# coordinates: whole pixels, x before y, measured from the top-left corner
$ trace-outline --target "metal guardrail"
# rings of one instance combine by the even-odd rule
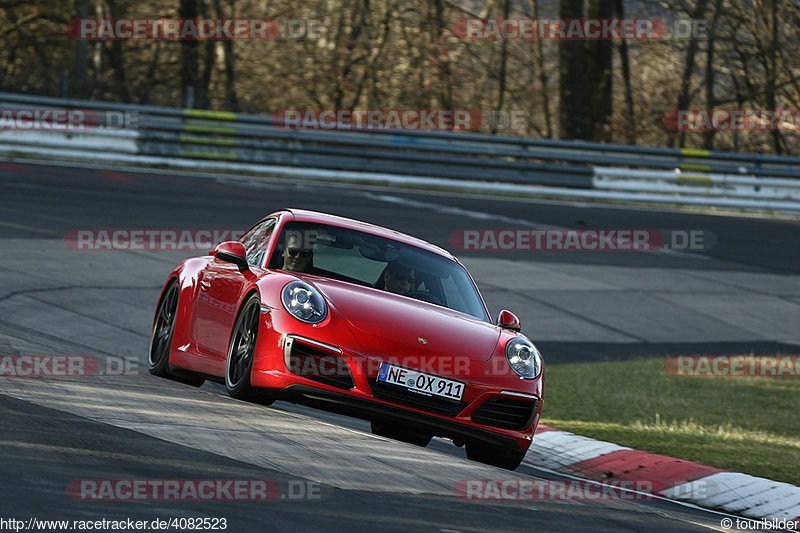
[[[77,131],[0,131],[0,154],[177,167],[261,173],[277,169],[311,169],[347,173],[350,178],[400,180],[404,175],[409,182],[441,186],[459,184],[463,188],[482,190],[500,189],[541,195],[766,210],[800,213],[800,180],[790,179],[800,177],[800,157],[732,153],[497,136],[472,133],[432,131],[328,131],[287,129],[270,117],[211,111],[181,109],[0,93],[0,109],[73,109],[136,113],[136,129],[92,129]]]

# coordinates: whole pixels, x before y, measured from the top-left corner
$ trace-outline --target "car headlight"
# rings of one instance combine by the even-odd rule
[[[293,281],[284,286],[281,296],[282,303],[287,311],[295,318],[303,322],[310,323],[318,323],[325,319],[327,312],[327,306],[324,299],[321,295],[313,286],[301,281]]]
[[[505,351],[505,356],[510,367],[513,371],[523,378],[531,379],[535,378],[540,374],[542,366],[542,361],[540,353],[534,345],[528,340],[524,338],[518,337],[511,340],[506,344]]]

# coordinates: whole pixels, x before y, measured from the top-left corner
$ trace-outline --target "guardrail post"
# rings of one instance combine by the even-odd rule
[[[186,86],[184,89],[184,108],[191,109],[194,107],[194,103],[195,89],[193,86]]]

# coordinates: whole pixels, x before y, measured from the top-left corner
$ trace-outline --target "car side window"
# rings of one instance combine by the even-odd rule
[[[274,229],[276,221],[273,217],[261,222],[255,226],[242,237],[242,241],[245,246],[246,252],[246,257],[249,264],[257,266],[261,265],[267,250],[268,245]]]
[[[441,279],[442,290],[448,305],[460,309],[465,309],[467,305],[462,296],[455,282],[452,277],[449,276]]]

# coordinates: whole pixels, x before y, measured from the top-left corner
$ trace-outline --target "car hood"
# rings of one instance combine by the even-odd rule
[[[335,312],[348,322],[364,354],[401,356],[418,355],[469,357],[472,361],[486,361],[492,356],[501,334],[500,329],[493,325],[443,307],[387,292],[343,282],[318,278],[310,281],[318,288]]]

